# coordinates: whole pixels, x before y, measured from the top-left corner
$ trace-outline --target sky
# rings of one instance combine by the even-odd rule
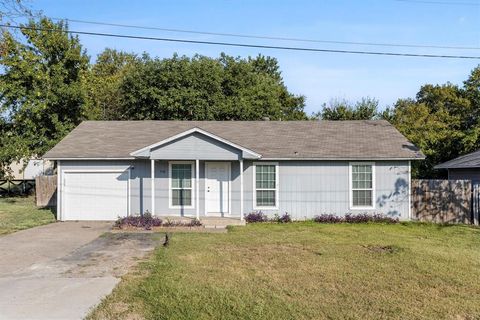
[[[445,46],[466,46],[480,48],[480,0],[328,0],[306,1],[280,0],[273,1],[247,0],[180,0],[174,1],[94,0],[30,0],[30,6],[36,10],[42,10],[45,15],[53,17],[165,28],[252,35],[338,41]],[[81,42],[94,62],[96,55],[107,47],[137,53],[148,52],[151,56],[170,57],[175,53],[190,56],[199,54],[217,58],[222,51],[230,55],[244,57],[262,54],[277,58],[286,85],[290,92],[306,97],[306,113],[310,114],[320,110],[323,104],[336,99],[345,99],[353,102],[368,96],[379,100],[381,108],[391,105],[399,98],[414,97],[421,85],[428,83],[439,84],[449,82],[461,85],[473,68],[480,64],[480,60],[468,60],[396,57],[294,51],[216,46],[127,39],[109,38],[81,35]],[[413,48],[334,44],[225,37],[83,24],[69,21],[70,29],[75,30],[209,41],[236,42],[254,44],[348,50],[480,56],[480,49],[461,49]]]

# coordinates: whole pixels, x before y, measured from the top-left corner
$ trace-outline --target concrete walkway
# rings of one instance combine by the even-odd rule
[[[119,281],[119,277],[128,271],[135,261],[153,249],[159,240],[153,234],[104,234],[111,228],[112,222],[61,222],[17,232],[0,238],[0,319],[82,319],[104,296],[108,295]]]

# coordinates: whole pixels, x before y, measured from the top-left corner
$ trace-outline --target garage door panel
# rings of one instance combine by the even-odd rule
[[[64,201],[64,220],[114,220],[121,216],[127,216],[128,198],[128,172],[69,172],[64,174],[64,187],[63,191]]]

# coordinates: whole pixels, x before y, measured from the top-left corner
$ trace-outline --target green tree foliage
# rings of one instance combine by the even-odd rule
[[[450,160],[460,155],[474,151],[480,147],[479,132],[479,120],[480,106],[478,98],[480,94],[479,80],[480,76],[480,67],[476,67],[472,72],[469,78],[462,87],[448,83],[443,85],[424,85],[417,94],[415,99],[399,99],[393,108],[384,112],[383,117],[390,121],[402,133],[412,142],[421,149],[426,156],[426,160],[413,162],[414,175],[421,178],[432,178],[444,176],[444,172],[433,169],[434,165]]]
[[[223,54],[217,59],[196,55],[192,58],[174,55],[171,59],[154,59],[146,55],[141,57],[123,78],[121,86],[121,105],[115,117],[119,119],[149,120],[162,119],[187,120],[259,120],[265,117],[275,120],[290,120],[307,119],[304,110],[304,97],[290,94],[283,82],[276,59],[262,56],[254,58],[241,59]]]
[[[126,74],[131,71],[139,62],[135,54],[127,53],[111,49],[107,49],[97,56],[96,63],[91,66],[85,85],[87,97],[86,108],[85,112],[87,117],[92,120],[116,120],[122,118],[120,114],[122,99],[121,85]]]
[[[65,33],[67,26],[64,22],[54,23],[50,19],[43,18],[38,21],[31,20],[26,26],[33,28],[49,29],[53,31],[21,29],[22,38],[18,39],[7,31],[3,31],[4,51],[0,57],[0,63],[2,67],[0,74],[0,113],[2,117],[2,137],[0,141],[0,161],[3,167],[14,160],[34,155],[41,155],[53,146],[81,121],[84,102],[83,78],[88,67],[89,59],[83,50],[77,37],[72,37]]]
[[[313,119],[330,120],[370,120],[375,119],[379,117],[378,104],[378,100],[368,97],[364,97],[353,105],[349,102],[345,100],[333,100],[328,106],[324,105],[321,111],[313,115]]]
[[[77,37],[69,36],[66,22],[54,23],[46,17],[37,21],[32,20],[24,26],[42,30],[23,29],[17,33],[12,33],[7,30],[1,30],[0,71],[0,171],[4,173],[11,162],[25,157],[40,156],[54,145],[84,119],[125,120],[152,119],[207,120],[256,120],[268,117],[275,120],[306,119],[304,111],[304,97],[291,94],[283,83],[277,60],[273,58],[261,56],[244,59],[231,57],[223,54],[217,59],[197,55],[192,58],[174,56],[168,59],[151,58],[145,54],[141,56],[109,49],[101,53],[93,65],[89,65],[89,60]]]

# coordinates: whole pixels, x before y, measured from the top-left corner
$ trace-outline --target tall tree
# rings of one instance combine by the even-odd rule
[[[267,117],[273,120],[305,119],[304,106],[304,97],[291,94],[283,83],[276,59],[260,56],[255,58],[241,59],[223,54],[217,59],[196,55],[192,58],[176,55],[168,59],[153,59],[145,54],[125,76],[121,85],[122,100],[120,114],[122,119],[166,119],[189,120],[257,120]]]
[[[322,110],[312,116],[314,119],[329,120],[370,120],[379,117],[378,104],[378,100],[368,97],[364,97],[353,105],[347,100],[333,100],[328,106],[324,105]]]
[[[135,67],[138,60],[135,54],[128,53],[107,48],[101,53],[97,57],[96,63],[91,66],[86,79],[86,87],[87,99],[85,112],[88,119],[95,120],[117,120],[123,118],[120,113],[121,109],[122,94],[120,89],[123,79],[130,70]]]
[[[478,114],[480,110],[480,105],[477,99],[480,95],[480,88],[477,83],[480,72],[480,67],[476,67],[472,72],[469,78],[462,87],[448,83],[443,85],[426,85],[422,86],[414,99],[399,99],[393,108],[384,113],[384,117],[391,121],[401,133],[420,148],[426,156],[426,160],[422,162],[417,161],[413,163],[415,177],[428,178],[442,177],[445,173],[433,169],[434,165],[473,151],[480,147]]]
[[[22,39],[18,39],[7,31],[3,32],[5,51],[0,58],[0,112],[3,116],[4,126],[7,130],[0,141],[0,152],[4,165],[9,161],[35,155],[41,155],[55,144],[82,120],[84,100],[83,83],[83,77],[88,66],[89,58],[82,49],[78,38],[70,36],[66,33],[67,25],[63,22],[54,23],[45,17],[36,22],[32,20],[25,26],[31,29],[21,29]],[[6,150],[16,149],[14,156],[8,155]]]

